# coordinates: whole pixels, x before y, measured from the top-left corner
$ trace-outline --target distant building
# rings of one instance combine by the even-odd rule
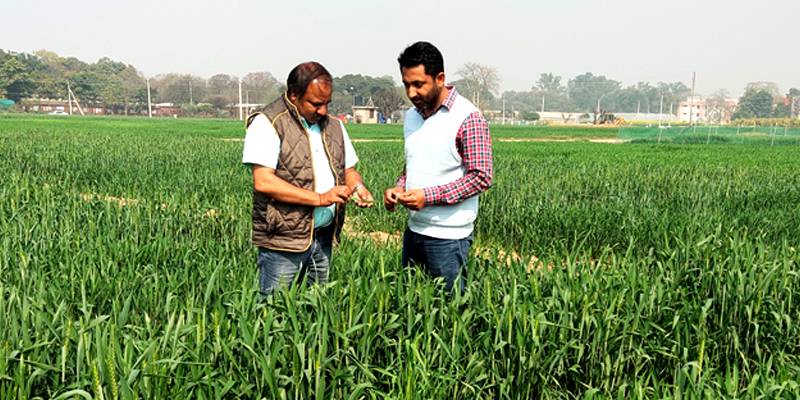
[[[704,98],[700,96],[693,96],[679,103],[678,110],[678,116],[681,122],[706,123],[711,123],[726,124],[730,122],[732,117],[738,106],[738,99],[734,98],[727,98],[723,99],[715,98]]]
[[[183,112],[180,106],[178,106],[172,103],[158,103],[152,105],[152,116],[178,117],[183,115]]]
[[[707,107],[706,100],[700,96],[690,96],[685,100],[680,102],[678,106],[678,116],[681,122],[695,122],[700,123],[706,121],[707,113]]]
[[[20,103],[19,107],[25,112],[42,113],[47,113],[56,111],[63,112],[70,112],[69,102],[67,100],[59,99],[35,98],[31,98],[29,99],[23,99]],[[81,107],[85,115],[101,115],[110,114],[110,111],[101,105],[85,104],[81,103]],[[80,114],[77,105],[73,104],[72,113],[75,114]]]
[[[577,124],[583,122],[591,121],[591,114],[587,114],[582,112],[571,112],[546,111],[542,112],[537,112],[540,117],[539,121],[560,124]]]
[[[353,120],[357,123],[379,123],[379,109],[375,106],[373,101],[371,97],[370,97],[365,105],[355,106],[355,104],[352,108],[353,112]]]
[[[678,122],[679,118],[673,114],[665,113],[614,113],[615,117],[624,119],[624,121],[631,122],[654,122],[671,123]]]

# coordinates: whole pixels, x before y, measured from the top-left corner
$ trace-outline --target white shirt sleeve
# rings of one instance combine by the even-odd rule
[[[247,129],[244,141],[242,163],[249,165],[259,165],[270,168],[276,169],[280,152],[280,140],[273,126],[264,114],[259,114],[253,120]]]
[[[355,166],[359,160],[357,156],[354,148],[344,125],[340,120],[339,122],[341,125],[343,136],[345,151],[345,169],[350,168]]]

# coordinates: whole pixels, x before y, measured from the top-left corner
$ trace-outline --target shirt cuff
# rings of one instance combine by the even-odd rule
[[[434,187],[428,187],[423,189],[425,200],[425,206],[440,205],[442,202],[442,188],[438,186]]]

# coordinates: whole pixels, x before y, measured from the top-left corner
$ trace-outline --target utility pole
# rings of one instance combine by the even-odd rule
[[[69,111],[69,115],[72,115],[73,113],[73,109],[71,93],[71,89],[69,81],[68,82],[68,97]]]
[[[68,85],[68,90],[70,95],[71,94],[73,100],[74,100],[79,112],[80,112],[81,115],[85,115],[85,114],[81,107],[77,98],[71,90],[71,89]],[[70,101],[70,109],[72,103]]]
[[[693,72],[691,92],[689,102],[689,107],[690,113],[689,111],[690,116],[689,121],[690,127],[693,123],[693,119],[694,113],[693,104],[695,88],[696,77],[696,73],[694,72]]]
[[[504,125],[506,121],[505,118],[505,98],[503,94],[502,97],[502,124]]]
[[[663,112],[663,94],[660,99],[659,116],[658,121],[659,119],[659,127],[661,127],[662,123],[661,124]]]
[[[241,78],[239,78],[238,85],[238,89],[239,109],[239,120],[243,120],[243,114],[242,93],[242,82]]]
[[[192,83],[192,79],[190,75],[189,79],[189,83],[188,83],[190,99],[190,105],[193,105],[193,96]]]
[[[542,102],[541,111],[543,114],[545,107],[545,97],[543,94],[542,98]]]
[[[147,91],[148,111],[148,117],[152,119],[152,114],[151,97],[151,93],[149,81],[149,78],[146,79]]]

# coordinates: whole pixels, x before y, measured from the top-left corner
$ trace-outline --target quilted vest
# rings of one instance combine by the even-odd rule
[[[293,252],[302,252],[307,250],[313,241],[313,207],[280,202],[254,190],[253,195],[252,226],[253,224],[252,241],[254,245],[273,250]],[[264,114],[272,124],[281,140],[280,152],[275,175],[294,186],[313,191],[315,182],[312,161],[312,152],[308,134],[302,123],[297,109],[285,95],[247,118],[247,127],[258,114]],[[344,185],[344,140],[340,122],[325,116],[319,122],[323,144],[337,185]],[[334,241],[338,242],[345,215],[345,206],[337,204],[333,222],[334,228]]]

